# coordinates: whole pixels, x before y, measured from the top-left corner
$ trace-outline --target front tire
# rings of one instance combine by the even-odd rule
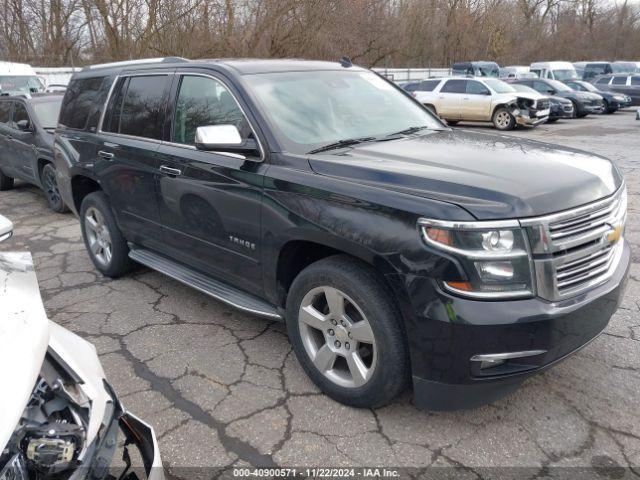
[[[496,129],[503,131],[511,130],[515,128],[516,121],[512,114],[504,107],[498,107],[494,112],[492,117],[492,121]]]
[[[289,291],[286,307],[287,330],[295,353],[303,368],[315,384],[326,394],[338,402],[357,407],[368,408],[377,407],[388,403],[407,387],[410,374],[407,345],[401,316],[388,289],[372,268],[348,256],[339,255],[324,259],[310,265],[297,276]]]
[[[0,191],[4,191],[12,189],[14,185],[14,178],[10,177],[6,175],[0,170]]]
[[[62,198],[58,188],[56,170],[50,162],[43,167],[41,175],[41,182],[47,204],[52,211],[59,213],[64,213],[69,211]]]
[[[113,278],[117,278],[131,271],[134,265],[128,256],[129,250],[126,240],[118,227],[107,196],[103,192],[99,191],[87,195],[81,204],[81,228],[85,246],[94,265],[103,275]]]

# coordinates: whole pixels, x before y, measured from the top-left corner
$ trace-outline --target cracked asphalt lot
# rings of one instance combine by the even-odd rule
[[[635,248],[626,297],[604,333],[586,348],[550,370],[527,381],[515,394],[485,407],[468,411],[441,413],[419,411],[411,405],[409,392],[387,407],[371,411],[345,407],[320,394],[300,368],[289,345],[283,325],[243,314],[160,274],[141,268],[129,277],[111,281],[98,275],[85,252],[76,217],[48,211],[42,194],[35,188],[21,183],[12,191],[0,192],[0,212],[15,222],[15,236],[0,249],[32,251],[48,317],[96,344],[109,379],[127,408],[155,426],[164,462],[172,476],[185,477],[182,467],[220,467],[232,465],[287,466],[369,466],[418,467],[454,466],[466,477],[494,476],[498,471],[486,467],[528,467],[513,475],[518,478],[554,476],[556,466],[588,467],[594,476],[616,478],[640,476],[640,168],[640,125],[630,111],[517,131],[511,134],[582,148],[611,157],[626,175],[631,201],[626,235]]]

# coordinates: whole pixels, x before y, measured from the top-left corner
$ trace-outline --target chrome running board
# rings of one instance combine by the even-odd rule
[[[165,257],[143,248],[133,247],[128,254],[130,258],[135,261],[161,273],[233,307],[246,312],[276,320],[283,320],[282,316],[275,307],[265,301],[187,267]]]

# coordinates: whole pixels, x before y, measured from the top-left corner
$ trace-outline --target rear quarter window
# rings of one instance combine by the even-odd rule
[[[428,81],[424,81],[420,82],[418,90],[421,91],[433,91],[435,88],[440,82],[440,80],[426,80]]]
[[[72,80],[67,88],[64,98],[59,119],[59,123],[65,127],[79,130],[92,129],[96,129],[102,105],[106,99],[107,91],[106,85],[108,82],[108,77],[101,77],[97,77],[77,79]]]

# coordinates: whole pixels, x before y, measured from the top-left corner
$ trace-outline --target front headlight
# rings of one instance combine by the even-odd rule
[[[465,296],[480,298],[507,298],[533,296],[533,284],[531,261],[526,234],[517,221],[477,222],[449,222],[427,219],[419,219],[419,226],[423,239],[429,246],[453,255],[460,262],[465,274],[457,279],[444,279],[440,282],[446,289]]]

